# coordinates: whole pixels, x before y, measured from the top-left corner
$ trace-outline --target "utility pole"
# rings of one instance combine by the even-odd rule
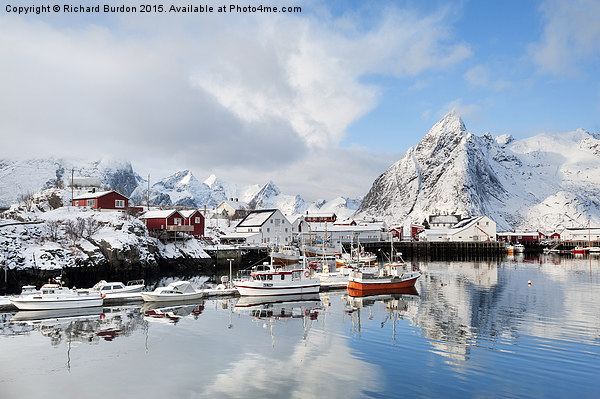
[[[74,168],[72,168],[72,173],[71,186],[72,192],[71,201],[71,205],[73,205],[74,191]]]
[[[150,174],[148,174],[148,181],[147,198],[147,209],[149,212],[149,206],[150,190]]]

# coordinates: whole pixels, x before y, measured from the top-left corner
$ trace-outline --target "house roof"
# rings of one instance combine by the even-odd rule
[[[198,210],[196,209],[193,209],[189,210],[182,210],[178,212],[185,218],[188,218],[192,216],[196,213],[202,213]]]
[[[167,218],[174,214],[175,213],[182,214],[178,211],[173,209],[174,210],[161,210],[149,211],[145,213],[140,217],[143,219],[150,219]]]
[[[248,209],[248,204],[245,202],[239,201],[223,200],[219,205],[218,207],[222,206],[223,204],[227,204],[232,208],[235,210],[243,210]]]
[[[73,201],[74,200],[93,199],[98,198],[103,196],[114,192],[115,193],[126,198],[128,198],[120,194],[113,190],[108,190],[110,191],[103,191],[89,192],[73,197]]]
[[[274,209],[269,210],[259,210],[250,212],[236,227],[260,227],[278,210]]]
[[[335,216],[335,213],[331,213],[313,213],[305,214],[304,216],[308,218],[322,218],[331,217]]]

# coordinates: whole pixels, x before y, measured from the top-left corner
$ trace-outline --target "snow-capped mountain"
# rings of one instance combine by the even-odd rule
[[[479,137],[469,133],[460,117],[455,113],[449,113],[433,127],[416,146],[410,148],[402,158],[376,179],[357,212],[356,216],[378,217],[394,223],[420,223],[431,214],[459,214],[463,216],[487,215],[496,222],[499,230],[528,229],[550,230],[565,227],[585,227],[590,219],[594,225],[600,224],[600,138],[581,129],[567,134],[542,134],[525,140],[514,140],[509,134],[494,138],[488,133]]]
[[[72,173],[75,178],[90,177],[99,179],[104,189],[113,189],[127,196],[136,204],[146,204],[148,200],[148,181],[144,179],[134,172],[130,162],[125,161],[107,160],[89,162],[49,158],[51,159],[33,159],[21,161],[0,160],[0,209],[7,208],[16,203],[23,197],[51,187],[68,187]],[[280,189],[271,181],[264,185],[254,184],[242,186],[225,181],[212,174],[202,182],[197,179],[190,170],[182,170],[150,185],[150,204],[154,205],[214,208],[224,200],[234,197],[256,209],[277,208],[290,217],[294,215],[304,213],[311,205],[314,210],[321,206],[306,203],[300,195],[289,195],[281,193]],[[353,212],[357,208],[341,209],[337,198],[334,207],[345,215]]]
[[[35,193],[41,190],[52,187],[67,187],[70,183],[72,174],[75,178],[87,177],[98,178],[106,189],[114,189],[128,196],[144,181],[134,170],[130,162],[113,160],[89,161],[81,161],[49,158],[48,159],[10,160],[0,160],[0,208],[6,208],[15,203],[23,196]]]

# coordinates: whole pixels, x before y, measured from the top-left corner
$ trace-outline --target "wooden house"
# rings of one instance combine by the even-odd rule
[[[102,209],[119,210],[125,210],[129,208],[129,199],[113,190],[109,191],[96,191],[95,190],[73,197],[72,206],[81,207],[87,207],[100,210]]]
[[[186,226],[193,226],[193,230],[188,234],[198,237],[204,236],[205,230],[205,219],[203,215],[200,211],[196,209],[190,210],[183,210],[179,212],[184,219],[183,224]]]
[[[184,223],[184,217],[178,210],[156,210],[152,211],[148,211],[140,217],[145,221],[147,229],[150,231],[158,231],[162,230],[164,231],[183,232],[190,233],[194,230],[194,226],[186,225]]]

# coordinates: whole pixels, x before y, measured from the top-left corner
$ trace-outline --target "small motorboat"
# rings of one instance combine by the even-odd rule
[[[129,281],[126,285],[121,282],[109,282],[102,280],[95,284],[91,289],[91,290],[102,293],[106,295],[106,297],[110,297],[116,294],[121,294],[138,293],[142,291],[145,286],[143,278],[142,280],[137,280]]]
[[[183,301],[194,300],[202,298],[205,294],[203,291],[199,291],[193,288],[190,282],[186,281],[177,281],[172,283],[171,283],[164,287],[159,287],[151,292],[141,292],[142,299],[147,302]]]
[[[10,298],[11,303],[16,306],[19,310],[44,310],[67,309],[103,306],[104,296],[97,292],[92,292],[88,289],[70,289],[59,284],[53,283],[49,283],[42,286],[39,292],[34,291],[33,293],[25,294],[15,298]]]

